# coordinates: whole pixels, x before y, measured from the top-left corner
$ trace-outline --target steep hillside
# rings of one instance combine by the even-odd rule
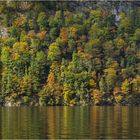
[[[121,104],[126,105],[130,104],[135,105],[140,105],[140,6],[140,2],[93,2],[89,1],[61,2],[54,1],[30,2],[14,2],[8,1],[6,2],[0,2],[0,49],[1,61],[0,65],[1,81],[0,83],[1,91],[0,97],[2,105],[16,106],[21,105],[84,105],[88,104],[99,105],[108,105]]]

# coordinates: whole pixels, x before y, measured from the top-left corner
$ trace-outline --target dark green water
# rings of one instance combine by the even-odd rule
[[[28,138],[32,139],[36,138],[37,139],[41,139],[46,138],[44,139],[65,138],[63,139],[70,138],[86,138],[84,139],[93,138],[134,138],[140,138],[140,107],[43,107],[25,108],[27,107],[11,108],[13,107],[6,108],[2,107],[4,108],[0,108],[0,138],[7,139]]]

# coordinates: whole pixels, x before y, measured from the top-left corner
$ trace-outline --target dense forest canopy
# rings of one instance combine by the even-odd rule
[[[22,2],[6,1],[0,1],[0,53],[1,57],[0,62],[0,94],[1,104],[26,105],[79,105],[92,104],[96,105],[125,104],[140,104],[140,2],[122,2],[116,1],[112,2],[76,1],[71,2],[69,1],[48,1],[36,2],[26,1]]]

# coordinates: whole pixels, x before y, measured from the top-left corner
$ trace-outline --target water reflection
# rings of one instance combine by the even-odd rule
[[[48,139],[60,138],[62,139],[71,138],[75,139],[76,138],[140,138],[140,107],[40,107],[30,108],[22,107],[17,108],[0,108],[0,139],[16,139],[21,138],[34,139],[39,139],[43,138]]]

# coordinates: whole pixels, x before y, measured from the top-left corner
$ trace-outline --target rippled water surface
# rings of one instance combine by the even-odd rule
[[[140,107],[40,107],[28,108],[24,107],[14,108],[6,108],[2,107],[4,108],[0,108],[0,138],[6,139],[7,138],[13,139],[22,138],[39,139],[43,138],[47,139],[62,138],[66,139],[67,138],[86,138],[84,139],[93,138],[134,138],[140,138]]]

